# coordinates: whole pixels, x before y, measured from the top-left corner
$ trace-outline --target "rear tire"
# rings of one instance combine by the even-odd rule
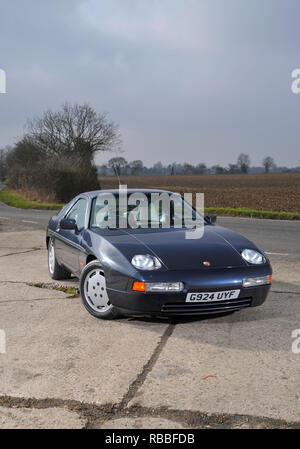
[[[119,311],[110,303],[108,293],[106,287],[105,275],[100,263],[96,260],[93,260],[85,266],[81,274],[80,281],[80,292],[82,301],[84,306],[90,314],[98,318],[109,320],[114,319],[120,316]]]
[[[61,280],[68,279],[71,277],[71,273],[60,265],[58,263],[56,259],[55,251],[55,247],[53,239],[51,238],[48,245],[48,267],[49,273],[52,279],[55,280]]]

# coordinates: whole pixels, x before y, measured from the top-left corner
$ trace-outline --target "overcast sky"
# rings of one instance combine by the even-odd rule
[[[119,123],[123,138],[124,157],[129,160],[142,159],[147,166],[159,160],[166,164],[172,161],[226,165],[236,161],[239,152],[249,153],[253,165],[260,165],[263,157],[270,154],[279,165],[300,165],[300,96],[291,92],[291,71],[300,67],[300,0],[54,0],[50,2],[35,0],[0,0],[0,68],[7,72],[7,95],[0,94],[0,147],[14,142],[22,136],[27,118],[37,116],[48,108],[57,109],[64,102],[89,102],[98,112],[107,111],[111,119]],[[106,162],[110,156],[104,153],[97,161]]]

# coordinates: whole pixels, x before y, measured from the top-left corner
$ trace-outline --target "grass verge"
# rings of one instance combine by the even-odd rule
[[[241,217],[262,218],[267,219],[288,220],[300,220],[300,213],[284,212],[280,212],[260,210],[255,210],[244,208],[205,208],[205,214],[216,214],[222,216],[237,216]]]
[[[257,218],[287,220],[300,220],[300,213],[268,211],[262,210],[254,210],[246,208],[228,208],[210,207],[205,209],[205,214],[210,214],[214,213],[220,216],[232,216]],[[19,208],[26,209],[56,210],[62,209],[63,204],[44,203],[30,200],[12,190],[6,188],[0,191],[0,201],[8,205]]]
[[[17,208],[26,209],[31,209],[52,210],[59,210],[63,206],[62,204],[44,203],[30,200],[16,192],[9,189],[5,188],[0,191],[0,201],[6,204]]]

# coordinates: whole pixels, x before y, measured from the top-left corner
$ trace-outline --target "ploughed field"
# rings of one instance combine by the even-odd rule
[[[281,173],[279,174],[259,174],[237,175],[154,175],[132,176],[121,176],[121,182],[131,188],[159,188],[177,192],[182,194],[186,192],[197,193],[205,193],[205,207],[236,208],[247,208],[257,210],[262,210],[282,212],[300,212],[300,173]],[[101,189],[118,188],[118,182],[115,177],[100,177]]]

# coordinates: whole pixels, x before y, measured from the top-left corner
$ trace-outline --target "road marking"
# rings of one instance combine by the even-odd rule
[[[229,216],[225,216],[219,215],[218,217],[223,220],[223,219],[232,220],[254,220],[264,222],[279,222],[283,223],[285,222],[297,224],[296,223],[299,225],[299,221],[297,222],[297,220],[273,219],[267,218],[251,217]]]
[[[266,252],[267,255],[272,255],[285,256],[289,256],[289,254],[287,253],[282,253],[270,252]]]
[[[32,221],[22,220],[22,222],[27,223],[36,224],[40,224],[38,222]]]
[[[9,217],[0,217],[0,219],[4,219],[9,220]]]

